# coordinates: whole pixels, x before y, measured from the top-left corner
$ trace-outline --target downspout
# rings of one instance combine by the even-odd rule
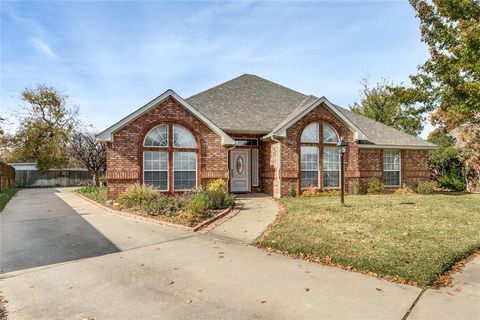
[[[278,153],[279,153],[278,158],[278,165],[276,169],[276,175],[278,176],[279,182],[279,191],[278,198],[282,197],[281,196],[281,162],[282,164],[281,157],[281,142],[277,139],[275,138],[273,134],[270,137],[272,141],[276,142],[279,144],[279,148]],[[274,195],[273,195],[275,198],[275,188],[274,191]]]

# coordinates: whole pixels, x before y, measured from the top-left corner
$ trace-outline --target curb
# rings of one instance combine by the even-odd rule
[[[196,232],[209,225],[212,223],[228,214],[233,208],[234,207],[231,207],[224,210],[213,217],[196,225],[192,230],[195,232]]]

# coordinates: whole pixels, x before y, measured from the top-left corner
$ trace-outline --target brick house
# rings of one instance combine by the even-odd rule
[[[326,190],[339,188],[341,178],[339,149],[336,145],[342,138],[349,143],[345,158],[345,184],[348,191],[356,179],[363,190],[369,177],[378,177],[388,187],[394,188],[403,185],[411,185],[429,178],[427,158],[428,150],[435,148],[433,144],[379,123],[333,104],[324,97],[319,98],[302,94],[254,75],[245,74],[186,99],[182,98],[172,90],[167,91],[99,134],[98,138],[107,145],[107,165],[108,199],[114,199],[131,184],[151,184],[163,192],[181,192],[220,178],[228,180],[230,192],[263,192],[278,197],[288,194],[294,188],[299,194],[303,188],[314,187]]]

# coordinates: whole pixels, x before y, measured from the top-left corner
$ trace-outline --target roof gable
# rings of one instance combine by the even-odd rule
[[[296,108],[276,127],[266,136],[275,136],[286,137],[286,130],[295,123],[314,109],[322,104],[324,105],[352,131],[355,135],[355,139],[360,140],[367,140],[368,138],[366,134],[347,117],[343,114],[329,101],[325,97],[317,98],[313,96],[309,96],[309,98],[303,101],[301,105]]]
[[[172,90],[168,88],[168,90],[142,107],[138,109],[97,135],[97,138],[101,141],[113,141],[113,134],[126,125],[139,117],[149,110],[170,97],[174,99],[182,105],[186,109],[195,116],[212,130],[220,136],[223,145],[234,145],[234,140],[222,130],[219,128],[212,122]]]

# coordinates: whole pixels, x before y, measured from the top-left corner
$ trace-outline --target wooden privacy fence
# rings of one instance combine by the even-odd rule
[[[15,169],[11,166],[5,163],[0,161],[0,191],[2,191],[6,188],[13,187],[15,183]]]
[[[91,179],[91,176],[87,170],[69,169],[51,169],[46,171],[32,170],[17,170],[15,177],[15,185],[18,187],[48,187],[71,186],[77,186],[86,180]]]

